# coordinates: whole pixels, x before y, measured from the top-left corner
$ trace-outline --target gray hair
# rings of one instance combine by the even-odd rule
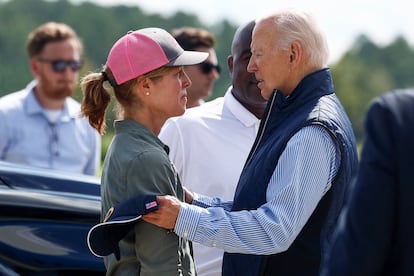
[[[310,66],[314,66],[320,68],[326,66],[329,58],[329,48],[324,34],[318,25],[316,20],[313,15],[307,12],[294,9],[286,9],[288,10],[278,11],[257,20],[269,19],[273,20],[274,23],[279,35],[279,39],[276,46],[281,49],[287,50],[291,44],[295,41],[299,42],[302,46],[305,53],[309,58],[308,62]]]

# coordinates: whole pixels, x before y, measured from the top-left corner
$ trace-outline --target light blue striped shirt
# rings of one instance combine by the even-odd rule
[[[254,210],[244,210],[230,213],[232,202],[223,202],[218,198],[213,198],[196,194],[192,205],[182,203],[174,230],[176,234],[195,242],[208,246],[222,248],[227,252],[235,253],[268,255],[286,251],[293,242],[313,212],[320,200],[331,187],[331,183],[338,169],[340,161],[340,151],[327,131],[320,126],[307,126],[299,131],[291,138],[282,154],[270,180],[266,193],[267,203]]]

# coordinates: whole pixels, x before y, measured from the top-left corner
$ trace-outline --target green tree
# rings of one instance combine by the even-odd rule
[[[351,119],[355,133],[359,142],[363,139],[363,123],[367,109],[372,99],[390,90],[397,88],[406,88],[414,85],[414,78],[412,74],[414,70],[414,52],[403,37],[398,37],[390,44],[384,47],[380,47],[372,42],[367,36],[361,35],[356,40],[353,46],[332,68],[332,70],[336,92],[343,103]]]
[[[65,22],[74,28],[82,39],[85,46],[85,53],[84,58],[85,64],[80,73],[80,77],[91,71],[99,71],[106,62],[107,55],[114,42],[128,31],[148,27],[159,27],[169,30],[177,27],[186,26],[202,27],[210,30],[217,38],[217,53],[223,73],[217,82],[211,98],[222,96],[230,82],[230,78],[227,72],[227,57],[230,52],[231,41],[236,27],[228,21],[218,22],[212,26],[202,23],[195,15],[178,12],[168,17],[157,14],[146,14],[138,7],[133,7],[122,5],[111,7],[103,7],[92,3],[86,2],[76,5],[66,0],[49,1],[41,0],[12,0],[10,1],[0,1],[0,17],[3,21],[0,25],[0,96],[22,89],[32,78],[25,46],[27,36],[34,28],[47,21]],[[112,111],[113,105],[108,109],[107,120],[108,129],[103,140],[103,156],[105,156],[107,146],[113,134],[112,122],[116,115]],[[75,99],[81,101],[82,95],[79,87],[74,95]]]
[[[227,58],[230,53],[232,38],[237,26],[227,20],[210,25],[202,23],[196,15],[179,12],[167,17],[159,14],[147,14],[138,7],[120,5],[112,7],[105,7],[87,2],[75,5],[67,0],[48,1],[42,0],[16,0],[0,1],[0,17],[3,21],[0,25],[0,96],[23,88],[32,78],[29,68],[25,45],[28,33],[39,25],[47,21],[55,21],[64,22],[72,26],[83,40],[85,47],[85,53],[84,57],[85,65],[79,74],[82,76],[91,71],[100,71],[110,49],[114,42],[128,31],[151,26],[163,28],[167,30],[183,26],[190,26],[207,28],[215,35],[217,42],[216,50],[220,65],[223,69],[220,78],[216,83],[211,99],[222,96],[231,82],[227,67]],[[359,142],[363,139],[363,122],[368,105],[373,98],[389,90],[414,86],[414,54],[413,50],[403,37],[397,37],[390,45],[379,46],[371,41],[369,37],[362,35],[355,40],[354,45],[342,57],[339,61],[331,66],[336,92],[343,103],[349,115]],[[111,109],[108,109],[107,123],[109,127],[104,139],[103,153],[106,154],[106,146],[112,135],[112,122],[115,116]],[[83,97],[79,88],[73,96],[80,101]]]

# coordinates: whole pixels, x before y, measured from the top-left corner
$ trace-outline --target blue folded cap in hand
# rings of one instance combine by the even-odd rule
[[[114,253],[118,261],[120,257],[119,241],[124,238],[127,234],[141,218],[141,216],[150,212],[158,209],[158,205],[156,199],[156,195],[141,195],[139,196],[135,196],[120,203],[108,210],[103,222],[98,224],[91,228],[88,234],[87,239],[88,246],[90,250],[95,256],[102,257],[106,256],[112,253]]]

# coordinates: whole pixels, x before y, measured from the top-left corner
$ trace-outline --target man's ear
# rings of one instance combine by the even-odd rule
[[[302,46],[299,42],[295,41],[291,44],[290,49],[290,64],[294,70],[300,63],[302,59],[303,55],[303,51]]]
[[[230,74],[232,74],[233,70],[233,56],[231,55],[229,55],[227,59],[227,63]]]
[[[34,76],[37,76],[39,69],[37,60],[35,58],[31,58],[29,62],[30,68],[31,71]]]

